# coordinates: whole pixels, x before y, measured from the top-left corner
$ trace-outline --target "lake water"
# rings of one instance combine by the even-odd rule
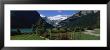
[[[20,29],[21,33],[28,33],[32,32],[32,29],[26,29],[28,28],[24,29]],[[11,29],[11,31],[17,31],[17,29]]]

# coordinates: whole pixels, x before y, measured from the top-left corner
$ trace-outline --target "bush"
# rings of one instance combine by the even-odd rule
[[[59,33],[65,33],[67,31],[65,29],[61,28],[59,29]]]
[[[81,28],[81,31],[85,31],[85,29],[83,28]]]
[[[37,34],[41,35],[46,31],[43,29],[39,29],[35,31],[38,31],[35,33],[39,33]]]
[[[74,28],[67,28],[67,31],[72,32]]]
[[[95,29],[93,28],[95,27],[89,27],[86,29],[91,30]]]
[[[58,33],[59,31],[58,32],[57,28],[54,28],[50,31],[53,33]]]
[[[57,28],[53,28],[51,31],[51,33],[65,33],[66,31],[66,30],[62,28],[58,29]]]
[[[42,36],[46,38],[49,38],[50,34],[49,36],[48,32],[44,32],[44,34]]]
[[[57,38],[59,40],[69,40],[69,38],[68,33],[60,33]]]
[[[75,32],[78,32],[82,30],[80,28],[76,28]]]
[[[81,27],[76,27],[76,28],[72,30],[76,32],[85,31],[85,28]]]

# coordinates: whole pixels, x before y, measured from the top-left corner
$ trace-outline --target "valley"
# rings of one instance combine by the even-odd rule
[[[12,29],[15,29],[16,29],[16,31],[14,30],[15,31],[12,30],[11,33],[11,40],[100,40],[100,11],[96,10],[98,11],[94,10],[95,11],[91,10],[80,10],[82,11],[78,11],[76,14],[68,15],[63,15],[47,16],[49,17],[42,15],[40,15],[37,11],[37,16],[33,14],[30,14],[29,18],[25,17],[27,18],[23,17],[20,17],[19,18],[18,13],[20,15],[18,12],[13,12],[12,14],[14,14],[13,16],[12,19],[12,25],[11,23]],[[26,31],[28,32],[22,30],[22,28],[24,29],[28,29],[29,27],[30,31],[31,32]],[[25,16],[26,14],[24,15],[22,12],[21,15],[21,16]],[[35,13],[34,11],[32,12],[27,12],[30,13]],[[17,14],[15,15],[14,13],[15,13]],[[14,17],[17,16],[18,16],[18,17]],[[21,20],[19,21],[16,20]],[[27,13],[26,11],[25,13]],[[30,17],[31,16],[33,17]]]

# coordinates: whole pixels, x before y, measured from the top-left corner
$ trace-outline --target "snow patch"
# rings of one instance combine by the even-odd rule
[[[55,16],[49,16],[48,19],[51,20],[63,20],[67,19],[70,15],[57,15]]]
[[[40,14],[41,17],[46,17],[42,14]]]

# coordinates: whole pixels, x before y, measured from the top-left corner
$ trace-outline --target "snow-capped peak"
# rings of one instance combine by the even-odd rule
[[[63,20],[67,19],[70,15],[56,15],[54,16],[49,16],[48,19],[53,20]]]
[[[40,14],[41,17],[46,17],[42,14]]]

